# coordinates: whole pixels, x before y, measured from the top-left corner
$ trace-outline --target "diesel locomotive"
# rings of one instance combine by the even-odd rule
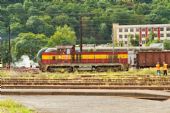
[[[94,49],[84,48],[83,46],[83,49],[80,53],[80,49],[77,47],[73,46],[57,46],[53,48],[44,48],[39,51],[37,55],[38,59],[39,67],[40,65],[40,70],[45,71],[58,71],[62,70],[66,71],[71,72],[82,70],[99,71],[97,72],[105,71],[109,71],[107,70],[113,71],[117,71],[128,70],[128,52],[125,50],[118,50],[118,51],[103,49],[102,48],[98,49]]]

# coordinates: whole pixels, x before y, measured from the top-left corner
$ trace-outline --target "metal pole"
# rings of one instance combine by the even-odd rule
[[[114,61],[114,56],[115,58],[114,51],[114,35],[113,34],[111,35],[112,39],[112,48],[113,46],[112,51],[112,55],[113,53],[112,58],[112,64]]]
[[[81,58],[82,50],[82,16],[80,14],[80,51],[79,58],[79,62],[81,62]]]
[[[0,65],[2,62],[2,38],[0,36]]]
[[[9,57],[8,62],[9,68],[10,70],[11,60],[11,45],[10,41],[11,37],[11,32],[10,25],[9,25],[8,38],[9,47],[8,50]]]
[[[82,16],[80,14],[80,53],[82,53]]]

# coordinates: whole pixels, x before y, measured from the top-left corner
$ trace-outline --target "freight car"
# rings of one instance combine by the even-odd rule
[[[142,51],[144,52],[138,52],[137,55],[137,60],[136,58],[137,64],[137,68],[153,67],[155,67],[156,63],[159,62],[162,66],[163,62],[165,62],[169,65],[167,66],[170,66],[170,51],[154,51],[146,52]]]
[[[38,62],[40,66],[40,70],[45,71],[57,71],[62,70],[72,72],[72,71],[81,70],[101,71],[105,71],[112,70],[110,71],[124,70],[128,70],[128,52],[123,50],[121,51],[100,50],[88,49],[83,49],[83,51],[81,53],[79,49],[74,46],[58,46],[54,48],[45,48],[39,51],[38,54]]]

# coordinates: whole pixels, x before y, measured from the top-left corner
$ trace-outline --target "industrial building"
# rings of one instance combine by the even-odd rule
[[[139,45],[141,46],[145,46],[146,42],[147,38],[148,39],[151,32],[154,33],[154,40],[158,39],[158,40],[162,41],[166,39],[170,40],[170,24],[155,24],[139,25],[123,25],[115,24],[114,22],[112,30],[112,38],[114,42],[115,43],[119,45],[117,46],[123,46],[127,47],[130,46],[130,41],[129,37],[133,37],[134,38],[137,34],[139,37]]]

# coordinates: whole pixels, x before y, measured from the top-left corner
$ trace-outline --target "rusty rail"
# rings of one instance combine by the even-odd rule
[[[124,86],[122,85],[135,86],[169,86],[170,84],[170,78],[166,77],[167,78],[155,77],[149,77],[139,78],[135,77],[125,78],[121,77],[123,78],[107,79],[103,79],[91,78],[69,79],[32,79],[27,79],[19,78],[21,79],[15,78],[2,78],[1,80],[1,84],[2,86],[9,85],[14,85],[12,86],[19,85],[52,85],[70,85],[75,86],[79,85],[90,86],[94,85],[103,86],[108,86],[119,85]]]

